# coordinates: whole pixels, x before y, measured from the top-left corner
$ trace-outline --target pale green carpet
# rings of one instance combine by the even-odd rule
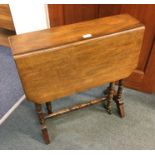
[[[0,127],[0,149],[155,149],[155,95],[151,95],[138,92],[133,90],[125,89],[125,105],[126,117],[122,119],[118,117],[115,104],[114,103],[113,110],[114,111],[113,115],[108,115],[102,107],[101,104],[73,112],[48,120],[47,124],[52,141],[50,145],[45,145],[42,139],[41,135],[38,121],[35,113],[33,104],[29,103],[28,101],[24,101],[4,123]],[[85,101],[101,95],[103,87],[99,87],[90,91],[55,101],[53,104],[55,110],[63,107],[69,105],[73,102],[75,103]]]

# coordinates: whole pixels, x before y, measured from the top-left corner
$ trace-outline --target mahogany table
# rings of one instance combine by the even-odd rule
[[[144,30],[144,25],[134,18],[126,14],[119,15],[92,20],[53,28],[29,33],[12,36],[9,39],[13,54],[26,97],[30,101],[34,102],[41,126],[42,133],[45,143],[49,144],[50,142],[47,129],[45,122],[46,119],[71,111],[79,109],[102,102],[106,100],[105,106],[108,112],[111,114],[112,110],[111,104],[113,99],[116,103],[120,116],[123,117],[125,116],[122,98],[123,83],[123,79],[129,76],[133,72],[137,65],[143,38]],[[101,98],[97,99],[71,107],[56,112],[52,112],[51,101],[76,93],[84,91],[97,86],[105,84],[106,83],[110,83],[105,95]],[[47,114],[42,113],[42,104],[46,104],[47,108]],[[117,91],[114,90],[115,81],[119,81]]]

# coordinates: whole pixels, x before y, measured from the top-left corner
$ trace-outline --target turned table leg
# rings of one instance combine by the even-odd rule
[[[103,91],[104,95],[107,95],[109,92],[109,87],[111,86],[109,86]],[[113,95],[115,96],[117,93],[114,87],[113,88]]]
[[[38,116],[39,121],[41,125],[41,129],[43,138],[46,144],[49,144],[50,142],[47,129],[45,122],[44,112],[43,114],[42,109],[42,105],[40,104],[35,104],[36,111]]]
[[[125,115],[124,107],[124,103],[122,98],[123,90],[123,80],[119,80],[118,84],[118,88],[117,95],[114,96],[114,100],[116,103],[120,116],[121,117],[123,118]]]
[[[48,114],[51,114],[52,112],[52,107],[51,102],[46,102],[46,106]]]
[[[105,106],[106,109],[109,114],[113,113],[112,112],[112,101],[114,93],[114,87],[115,83],[113,82],[111,82],[107,90],[108,90],[107,93],[107,104]]]

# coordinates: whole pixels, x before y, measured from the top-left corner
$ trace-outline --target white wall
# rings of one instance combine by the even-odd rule
[[[43,4],[31,3],[25,3],[21,2],[19,3],[11,3],[10,6],[9,4],[12,15],[16,31],[17,34],[21,34],[23,33],[35,31],[49,28],[49,20],[48,16],[47,5]]]

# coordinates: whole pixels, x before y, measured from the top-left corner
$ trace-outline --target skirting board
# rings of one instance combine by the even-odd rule
[[[22,102],[25,98],[25,95],[21,96],[21,97],[14,105],[4,116],[0,119],[0,126],[11,114]]]

